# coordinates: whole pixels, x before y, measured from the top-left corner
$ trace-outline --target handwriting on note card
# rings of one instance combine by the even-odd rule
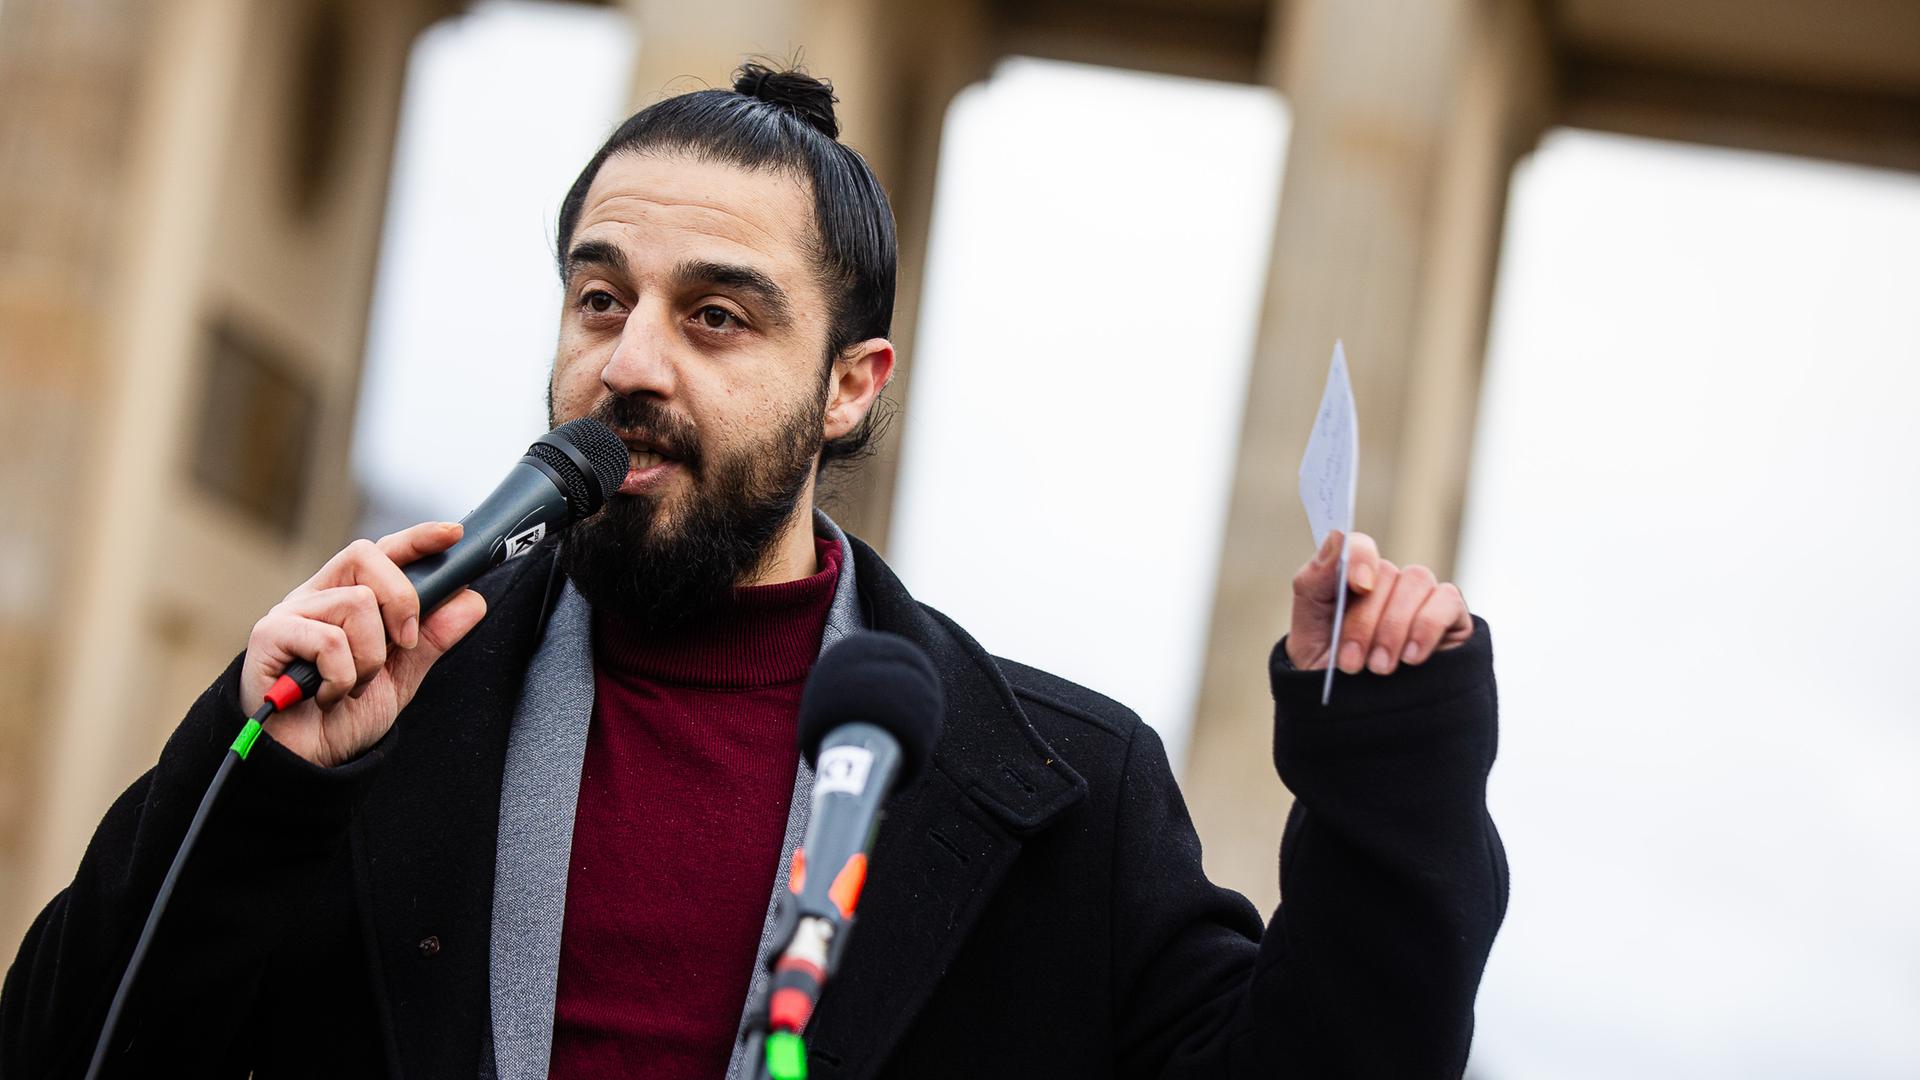
[[[1338,580],[1330,639],[1337,650],[1348,592],[1348,538],[1352,531],[1357,478],[1358,439],[1357,417],[1343,345],[1338,339],[1334,346],[1325,387],[1299,471],[1299,493],[1312,530],[1316,551],[1334,529],[1342,533]],[[1333,654],[1329,653],[1321,703],[1329,703],[1335,667]]]
[[[1358,448],[1357,420],[1343,344],[1336,341],[1323,394],[1299,471],[1299,492],[1309,520],[1317,550],[1331,530],[1352,531]]]

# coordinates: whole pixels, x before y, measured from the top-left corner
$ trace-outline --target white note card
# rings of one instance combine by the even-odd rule
[[[1352,530],[1357,477],[1358,440],[1357,419],[1343,343],[1335,341],[1325,388],[1299,470],[1299,493],[1312,530],[1316,552],[1332,530],[1341,532],[1338,584],[1330,641],[1337,647],[1347,598],[1348,540]],[[1336,657],[1330,652],[1321,703],[1329,702]]]

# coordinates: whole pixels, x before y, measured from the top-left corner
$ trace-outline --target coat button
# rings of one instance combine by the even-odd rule
[[[417,947],[421,958],[430,958],[438,954],[441,948],[441,942],[437,936],[430,935],[420,940]]]

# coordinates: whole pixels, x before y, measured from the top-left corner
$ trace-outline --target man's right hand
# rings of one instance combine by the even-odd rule
[[[415,560],[450,548],[463,535],[461,525],[441,522],[421,524],[374,542],[360,539],[338,553],[313,577],[293,591],[254,625],[242,669],[240,689],[242,712],[252,713],[276,678],[296,659],[312,660],[324,680],[314,697],[268,719],[263,727],[278,742],[314,764],[329,767],[350,761],[384,736],[413,696],[432,664],[471,630],[486,613],[485,600],[466,588],[421,620],[417,592],[399,568]]]

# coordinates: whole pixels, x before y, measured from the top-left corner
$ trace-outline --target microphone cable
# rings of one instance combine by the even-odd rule
[[[98,1080],[128,999],[182,871],[200,836],[213,807],[237,763],[246,759],[261,733],[263,722],[275,713],[309,696],[320,682],[317,670],[313,670],[311,687],[307,687],[290,675],[283,674],[270,688],[261,706],[250,716],[221,761],[200,802],[163,879],[109,1007],[85,1075],[86,1080]]]

